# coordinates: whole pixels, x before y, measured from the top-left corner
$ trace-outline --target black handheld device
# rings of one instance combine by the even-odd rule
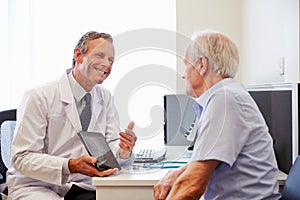
[[[82,131],[78,133],[78,134],[86,149],[90,156],[97,158],[97,163],[93,164],[99,171],[103,171],[109,169],[117,168],[121,171],[121,168],[115,157],[103,135],[103,134],[96,132],[92,132]]]

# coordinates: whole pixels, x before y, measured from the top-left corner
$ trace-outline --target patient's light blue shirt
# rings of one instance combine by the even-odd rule
[[[273,148],[273,143],[264,120],[257,106],[249,94],[242,85],[236,82],[233,79],[229,78],[221,81],[207,91],[196,100],[196,107],[199,114],[198,133],[198,137],[195,144],[192,157],[192,161],[208,160],[212,159],[219,160],[220,164],[214,171],[211,177],[206,190],[201,199],[214,200],[244,200],[279,199],[277,178],[279,174]]]

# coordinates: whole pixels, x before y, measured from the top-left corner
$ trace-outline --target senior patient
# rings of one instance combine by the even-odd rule
[[[90,200],[95,199],[95,188],[91,183],[91,176],[108,176],[116,173],[118,169],[111,169],[104,171],[98,171],[93,165],[97,160],[88,155],[77,133],[82,130],[103,133],[121,166],[130,165],[134,158],[131,152],[137,139],[133,131],[134,123],[130,122],[125,132],[120,132],[117,114],[114,105],[112,96],[109,91],[100,85],[110,74],[114,60],[114,49],[112,37],[108,34],[91,31],[81,37],[74,50],[73,67],[65,73],[59,80],[33,89],[26,93],[18,110],[17,126],[12,146],[12,159],[13,169],[9,169],[8,180],[9,199],[28,200],[38,199],[43,200],[54,200],[58,199],[73,200]]]
[[[188,45],[185,54],[184,63],[186,67],[183,78],[187,80],[187,94],[196,98],[195,109],[199,119],[197,136],[190,163],[174,171],[170,172],[154,186],[154,195],[156,200],[173,200],[200,199],[215,200],[256,200],[266,199],[274,200],[280,198],[277,181],[278,169],[273,149],[272,140],[263,117],[254,101],[244,87],[233,79],[237,73],[239,61],[237,46],[227,37],[221,33],[210,31],[205,31],[196,34]]]

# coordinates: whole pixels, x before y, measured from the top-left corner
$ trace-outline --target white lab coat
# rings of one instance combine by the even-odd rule
[[[9,170],[7,179],[9,190],[9,194],[16,195],[27,192],[21,188],[36,186],[43,186],[52,190],[62,196],[67,192],[73,182],[87,189],[95,189],[91,184],[91,178],[81,174],[72,174],[63,178],[63,163],[70,158],[76,158],[87,153],[77,134],[81,129],[81,125],[75,102],[66,72],[60,80],[31,90],[25,94],[22,103],[18,109],[15,135],[12,146],[12,163],[14,168]],[[112,97],[109,91],[98,85],[91,91],[93,97],[92,108],[93,112],[88,131],[94,131],[104,133],[114,153],[117,153],[119,133],[120,132],[118,120],[113,103]],[[117,158],[121,165],[130,164],[134,158],[123,160]]]

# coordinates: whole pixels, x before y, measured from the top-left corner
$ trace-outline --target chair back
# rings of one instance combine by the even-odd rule
[[[1,133],[0,137],[1,143],[1,154],[2,160],[7,169],[11,167],[11,146],[14,134],[15,127],[16,125],[16,121],[12,121],[8,120],[10,121],[4,121],[1,126]]]
[[[283,188],[281,200],[296,200],[300,199],[300,160],[300,156],[298,156],[295,161],[288,174],[288,176],[285,182],[284,188]]]
[[[12,125],[16,122],[10,122],[6,123],[5,121],[16,121],[16,109],[12,109],[10,110],[1,111],[0,114],[0,126],[1,128],[3,123],[7,125],[4,125],[4,130],[2,133],[2,128],[0,130],[0,141],[1,139],[0,148],[0,153],[1,151],[0,158],[0,184],[6,182],[6,175],[7,169],[10,165],[10,158],[7,158],[5,155],[4,161],[5,159],[5,164],[3,161],[2,153],[2,149],[6,152],[10,151],[11,142],[7,143],[1,140],[6,140],[7,138],[7,137],[3,135],[9,134],[8,138],[9,137],[10,137],[11,131],[9,131],[9,129],[11,130],[13,129],[14,130],[14,125]],[[12,135],[13,133],[14,131],[12,131]],[[8,155],[7,152],[6,155]],[[9,147],[9,151],[8,149]]]

